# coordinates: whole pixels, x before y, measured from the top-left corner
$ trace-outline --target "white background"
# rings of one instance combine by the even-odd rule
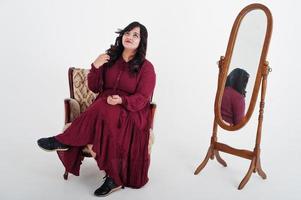
[[[67,71],[70,66],[89,68],[90,63],[114,42],[117,28],[122,28],[134,20],[141,22],[149,29],[148,59],[154,64],[157,75],[157,83],[154,99],[158,106],[155,122],[155,132],[156,138],[152,154],[152,161],[149,173],[150,181],[146,186],[138,190],[126,188],[107,197],[107,199],[255,199],[300,199],[301,155],[300,100],[300,68],[299,64],[301,25],[300,3],[296,0],[278,1],[260,1],[269,7],[273,15],[274,26],[268,58],[273,71],[269,76],[263,125],[261,152],[263,168],[269,177],[263,181],[257,174],[253,174],[250,180],[243,190],[239,191],[237,187],[248,169],[251,161],[225,154],[221,154],[228,164],[227,169],[211,160],[199,175],[193,175],[194,170],[204,157],[209,146],[213,119],[213,106],[216,89],[218,69],[216,63],[220,56],[225,54],[227,44],[232,25],[240,10],[253,1],[230,0],[192,1],[153,1],[131,0],[123,1],[103,0],[93,1],[57,0],[33,1],[0,0],[0,53],[1,81],[0,150],[1,154],[0,175],[0,199],[94,199],[93,192],[101,184],[101,175],[94,161],[87,158],[83,164],[80,177],[71,176],[67,182],[62,179],[64,169],[56,154],[41,151],[35,143],[38,138],[59,134],[64,122],[63,99],[69,97]],[[219,131],[219,140],[237,148],[244,148],[252,150],[254,146],[258,108],[257,106],[250,123],[238,132]]]

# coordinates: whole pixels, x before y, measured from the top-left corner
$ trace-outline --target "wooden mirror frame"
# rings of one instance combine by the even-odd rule
[[[255,107],[261,83],[263,76],[263,72],[265,64],[272,31],[272,16],[268,8],[261,4],[251,4],[243,9],[238,15],[233,25],[228,43],[225,57],[221,57],[218,63],[219,67],[219,71],[218,86],[216,95],[215,100],[215,112],[216,120],[219,126],[229,131],[233,131],[237,130],[241,128],[248,122],[251,117]],[[221,111],[221,104],[229,67],[231,61],[233,50],[234,49],[237,36],[241,23],[244,17],[250,12],[258,9],[262,10],[266,14],[267,20],[267,24],[265,37],[257,71],[257,73],[253,90],[249,107],[247,112],[242,120],[237,124],[233,126],[228,125],[222,120]]]
[[[221,56],[218,63],[219,69],[217,93],[216,93],[214,110],[215,114],[211,142],[205,158],[195,171],[196,176],[206,165],[209,159],[214,159],[216,156],[217,161],[225,167],[227,166],[226,162],[220,157],[219,151],[220,151],[251,160],[251,164],[247,173],[239,185],[238,189],[242,189],[248,181],[252,173],[258,172],[259,175],[264,179],[266,179],[266,173],[262,170],[260,160],[260,148],[262,124],[267,80],[267,75],[271,70],[266,59],[267,54],[272,32],[272,17],[271,13],[267,7],[261,4],[251,4],[242,9],[238,15],[233,25],[227,48],[225,57]],[[221,114],[221,103],[226,80],[230,62],[237,35],[241,22],[245,15],[254,10],[258,10],[258,9],[262,10],[266,14],[267,20],[267,26],[266,33],[261,54],[255,82],[249,107],[247,112],[243,119],[236,125],[230,126],[223,122]],[[257,130],[256,143],[253,151],[233,148],[225,144],[217,142],[217,125],[226,130],[233,131],[240,129],[248,122],[252,115],[258,96],[260,86],[261,84],[261,97]]]

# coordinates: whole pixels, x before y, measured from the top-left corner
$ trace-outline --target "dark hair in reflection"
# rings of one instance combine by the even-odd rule
[[[246,87],[248,82],[249,76],[248,72],[247,72],[243,69],[239,68],[235,68],[235,69],[231,71],[231,72],[228,76],[226,82],[226,87],[230,87],[232,88],[241,94],[245,97],[246,95]]]
[[[110,59],[107,66],[111,67],[122,54],[124,48],[122,44],[122,38],[124,34],[124,33],[128,32],[137,27],[141,28],[140,29],[140,42],[135,55],[134,58],[129,61],[130,72],[137,73],[140,69],[145,59],[147,47],[147,41],[148,33],[146,27],[138,22],[132,22],[127,26],[123,29],[119,29],[116,33],[120,35],[115,39],[115,44],[110,47],[106,52],[110,57]]]

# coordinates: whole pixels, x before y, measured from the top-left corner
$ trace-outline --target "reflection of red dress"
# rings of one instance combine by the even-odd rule
[[[232,125],[236,125],[237,124],[241,121],[244,116],[245,112],[245,97],[241,94],[232,88],[230,87],[226,87],[224,91],[224,92],[221,105],[221,113],[223,120],[224,120]]]
[[[148,60],[145,60],[139,72],[135,75],[129,71],[129,64],[124,61],[122,57],[110,68],[105,65],[98,69],[92,65],[90,73],[88,75],[88,86],[94,93],[101,92],[93,103],[78,117],[73,122],[63,133],[56,136],[56,139],[65,144],[72,146],[68,151],[62,152],[58,152],[59,157],[63,163],[67,171],[75,175],[79,175],[80,166],[82,158],[80,153],[82,148],[88,144],[93,144],[93,150],[96,154],[96,160],[98,165],[101,170],[105,170],[108,175],[113,178],[116,184],[137,188],[141,187],[147,183],[148,179],[148,170],[150,162],[150,158],[148,153],[149,131],[148,116],[151,97],[155,86],[156,77],[153,66]],[[109,105],[106,101],[107,95],[120,95],[123,101],[122,105]]]

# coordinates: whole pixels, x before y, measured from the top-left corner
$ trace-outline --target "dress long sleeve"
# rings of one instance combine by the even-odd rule
[[[141,76],[137,86],[136,92],[134,94],[127,96],[123,96],[122,99],[122,105],[128,110],[132,112],[134,112],[138,111],[142,109],[146,106],[146,104],[150,102],[156,82],[156,76],[153,65],[149,62],[145,62],[141,69]]]
[[[88,75],[88,86],[91,91],[95,93],[98,93],[102,91],[103,87],[103,76],[104,66],[100,67],[101,68],[96,68],[92,62],[90,71]]]

